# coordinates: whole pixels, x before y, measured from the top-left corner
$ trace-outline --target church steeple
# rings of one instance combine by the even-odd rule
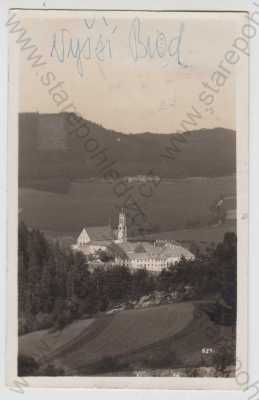
[[[118,237],[117,242],[119,243],[126,242],[127,240],[127,231],[126,218],[126,214],[123,208],[119,214],[118,234]]]

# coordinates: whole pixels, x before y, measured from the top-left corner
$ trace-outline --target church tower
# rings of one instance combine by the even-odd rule
[[[127,241],[127,232],[126,219],[126,215],[124,210],[123,208],[119,214],[119,219],[118,232],[118,236],[117,243],[122,243]]]

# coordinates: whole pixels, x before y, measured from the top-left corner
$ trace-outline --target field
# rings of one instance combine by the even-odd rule
[[[105,364],[108,360],[119,360],[120,365],[140,365],[144,368],[157,366],[168,367],[168,361],[171,367],[201,366],[201,348],[212,345],[221,336],[227,338],[229,328],[219,327],[211,323],[205,314],[199,315],[195,314],[196,305],[190,302],[171,304],[145,309],[123,311],[113,315],[103,315],[88,323],[78,321],[77,336],[62,335],[58,346],[49,346],[47,353],[48,361],[56,361],[73,374],[76,370],[77,374],[86,375],[98,370],[102,372]],[[21,354],[32,355],[37,351],[36,341],[40,347],[40,339],[43,335],[37,332],[20,337],[19,349]],[[112,372],[114,361],[112,365],[107,366],[106,373]],[[44,337],[51,343],[45,331]],[[29,346],[29,342],[34,344]],[[75,330],[70,328],[71,332]]]
[[[77,340],[81,333],[90,326],[94,319],[85,319],[76,321],[67,326],[61,331],[55,332],[51,332],[48,330],[42,330],[26,334],[20,337],[19,342],[19,351],[23,354],[29,356],[33,356],[37,360],[41,358],[43,351],[45,356],[50,354],[75,339]]]
[[[193,178],[163,181],[159,185],[152,188],[152,195],[149,199],[141,195],[141,185],[134,183],[125,194],[115,195],[115,183],[95,181],[73,182],[65,193],[57,193],[25,188],[19,190],[19,206],[21,210],[21,216],[28,225],[46,231],[56,231],[65,233],[72,232],[76,234],[85,226],[107,225],[111,219],[112,225],[117,227],[118,219],[118,210],[126,201],[128,195],[132,195],[145,214],[148,224],[152,226],[154,232],[162,232],[187,229],[193,225],[197,228],[206,225],[211,216],[210,208],[214,202],[218,200],[221,195],[226,196],[235,195],[235,180],[234,176],[214,178]]]

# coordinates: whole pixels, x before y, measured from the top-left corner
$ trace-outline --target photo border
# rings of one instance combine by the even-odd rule
[[[19,77],[17,67],[19,60],[17,46],[12,44],[9,48],[9,85],[10,89],[9,94],[8,161],[8,290],[7,294],[8,314],[8,372],[7,383],[11,386],[17,377],[14,372],[18,363],[13,361],[17,358],[18,341],[13,339],[13,332],[17,330],[17,251],[13,251],[17,246],[18,189],[18,160],[17,156],[18,148],[18,87]],[[243,103],[248,104],[248,64],[242,59],[244,66],[238,68],[239,80],[237,99],[237,113],[238,117],[237,130],[237,173],[237,196],[238,200],[237,209],[237,222],[238,242],[242,242],[242,247],[238,246],[238,305],[239,311],[237,325],[241,325],[237,330],[237,339],[238,355],[242,361],[242,368],[247,372],[247,325],[248,305],[247,301],[248,293],[247,289],[248,281],[247,271],[248,265],[248,220],[241,218],[243,214],[248,214],[248,198],[238,195],[244,187],[248,188],[248,135],[240,132],[248,132],[248,108],[244,111]],[[148,377],[142,378],[118,378],[66,377],[53,378],[40,377],[26,378],[30,387],[76,387],[109,389],[110,388],[133,389],[224,389],[241,389],[235,380],[230,378],[159,378],[162,383],[157,382],[158,378]],[[16,288],[15,297],[13,291],[14,283]],[[10,359],[13,363],[10,369]],[[239,173],[242,178],[238,178]]]

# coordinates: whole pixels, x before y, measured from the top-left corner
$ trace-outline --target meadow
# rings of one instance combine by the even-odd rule
[[[96,180],[73,182],[65,193],[57,193],[26,188],[20,188],[19,193],[19,199],[20,217],[30,226],[46,231],[69,233],[76,234],[81,231],[83,226],[94,226],[111,224],[116,228],[118,221],[118,211],[124,205],[128,195],[132,195],[145,215],[153,232],[163,232],[208,226],[211,215],[211,207],[221,196],[235,196],[235,176],[212,178],[192,178],[161,181],[159,185],[153,187],[152,196],[145,198],[141,193],[140,184],[136,183],[132,184],[130,189],[125,196],[117,196],[114,192],[114,183]]]
[[[58,338],[58,342],[54,346],[53,337],[57,337],[57,333],[53,334],[46,331],[35,332],[19,337],[19,344],[20,355],[35,356],[42,345],[42,340],[50,345],[45,352],[47,363],[54,361],[65,368],[66,375],[73,375],[76,371],[77,375],[116,373],[118,367],[119,376],[124,374],[131,375],[138,368],[143,369],[197,367],[204,365],[211,365],[212,360],[208,357],[203,359],[201,351],[203,347],[212,347],[216,352],[222,340],[231,340],[231,328],[218,325],[210,321],[205,313],[197,312],[198,304],[191,302],[171,304],[137,310],[126,310],[113,315],[102,315],[94,319],[77,321],[66,327]],[[77,336],[68,334],[76,325]],[[32,346],[27,345],[32,342]]]

